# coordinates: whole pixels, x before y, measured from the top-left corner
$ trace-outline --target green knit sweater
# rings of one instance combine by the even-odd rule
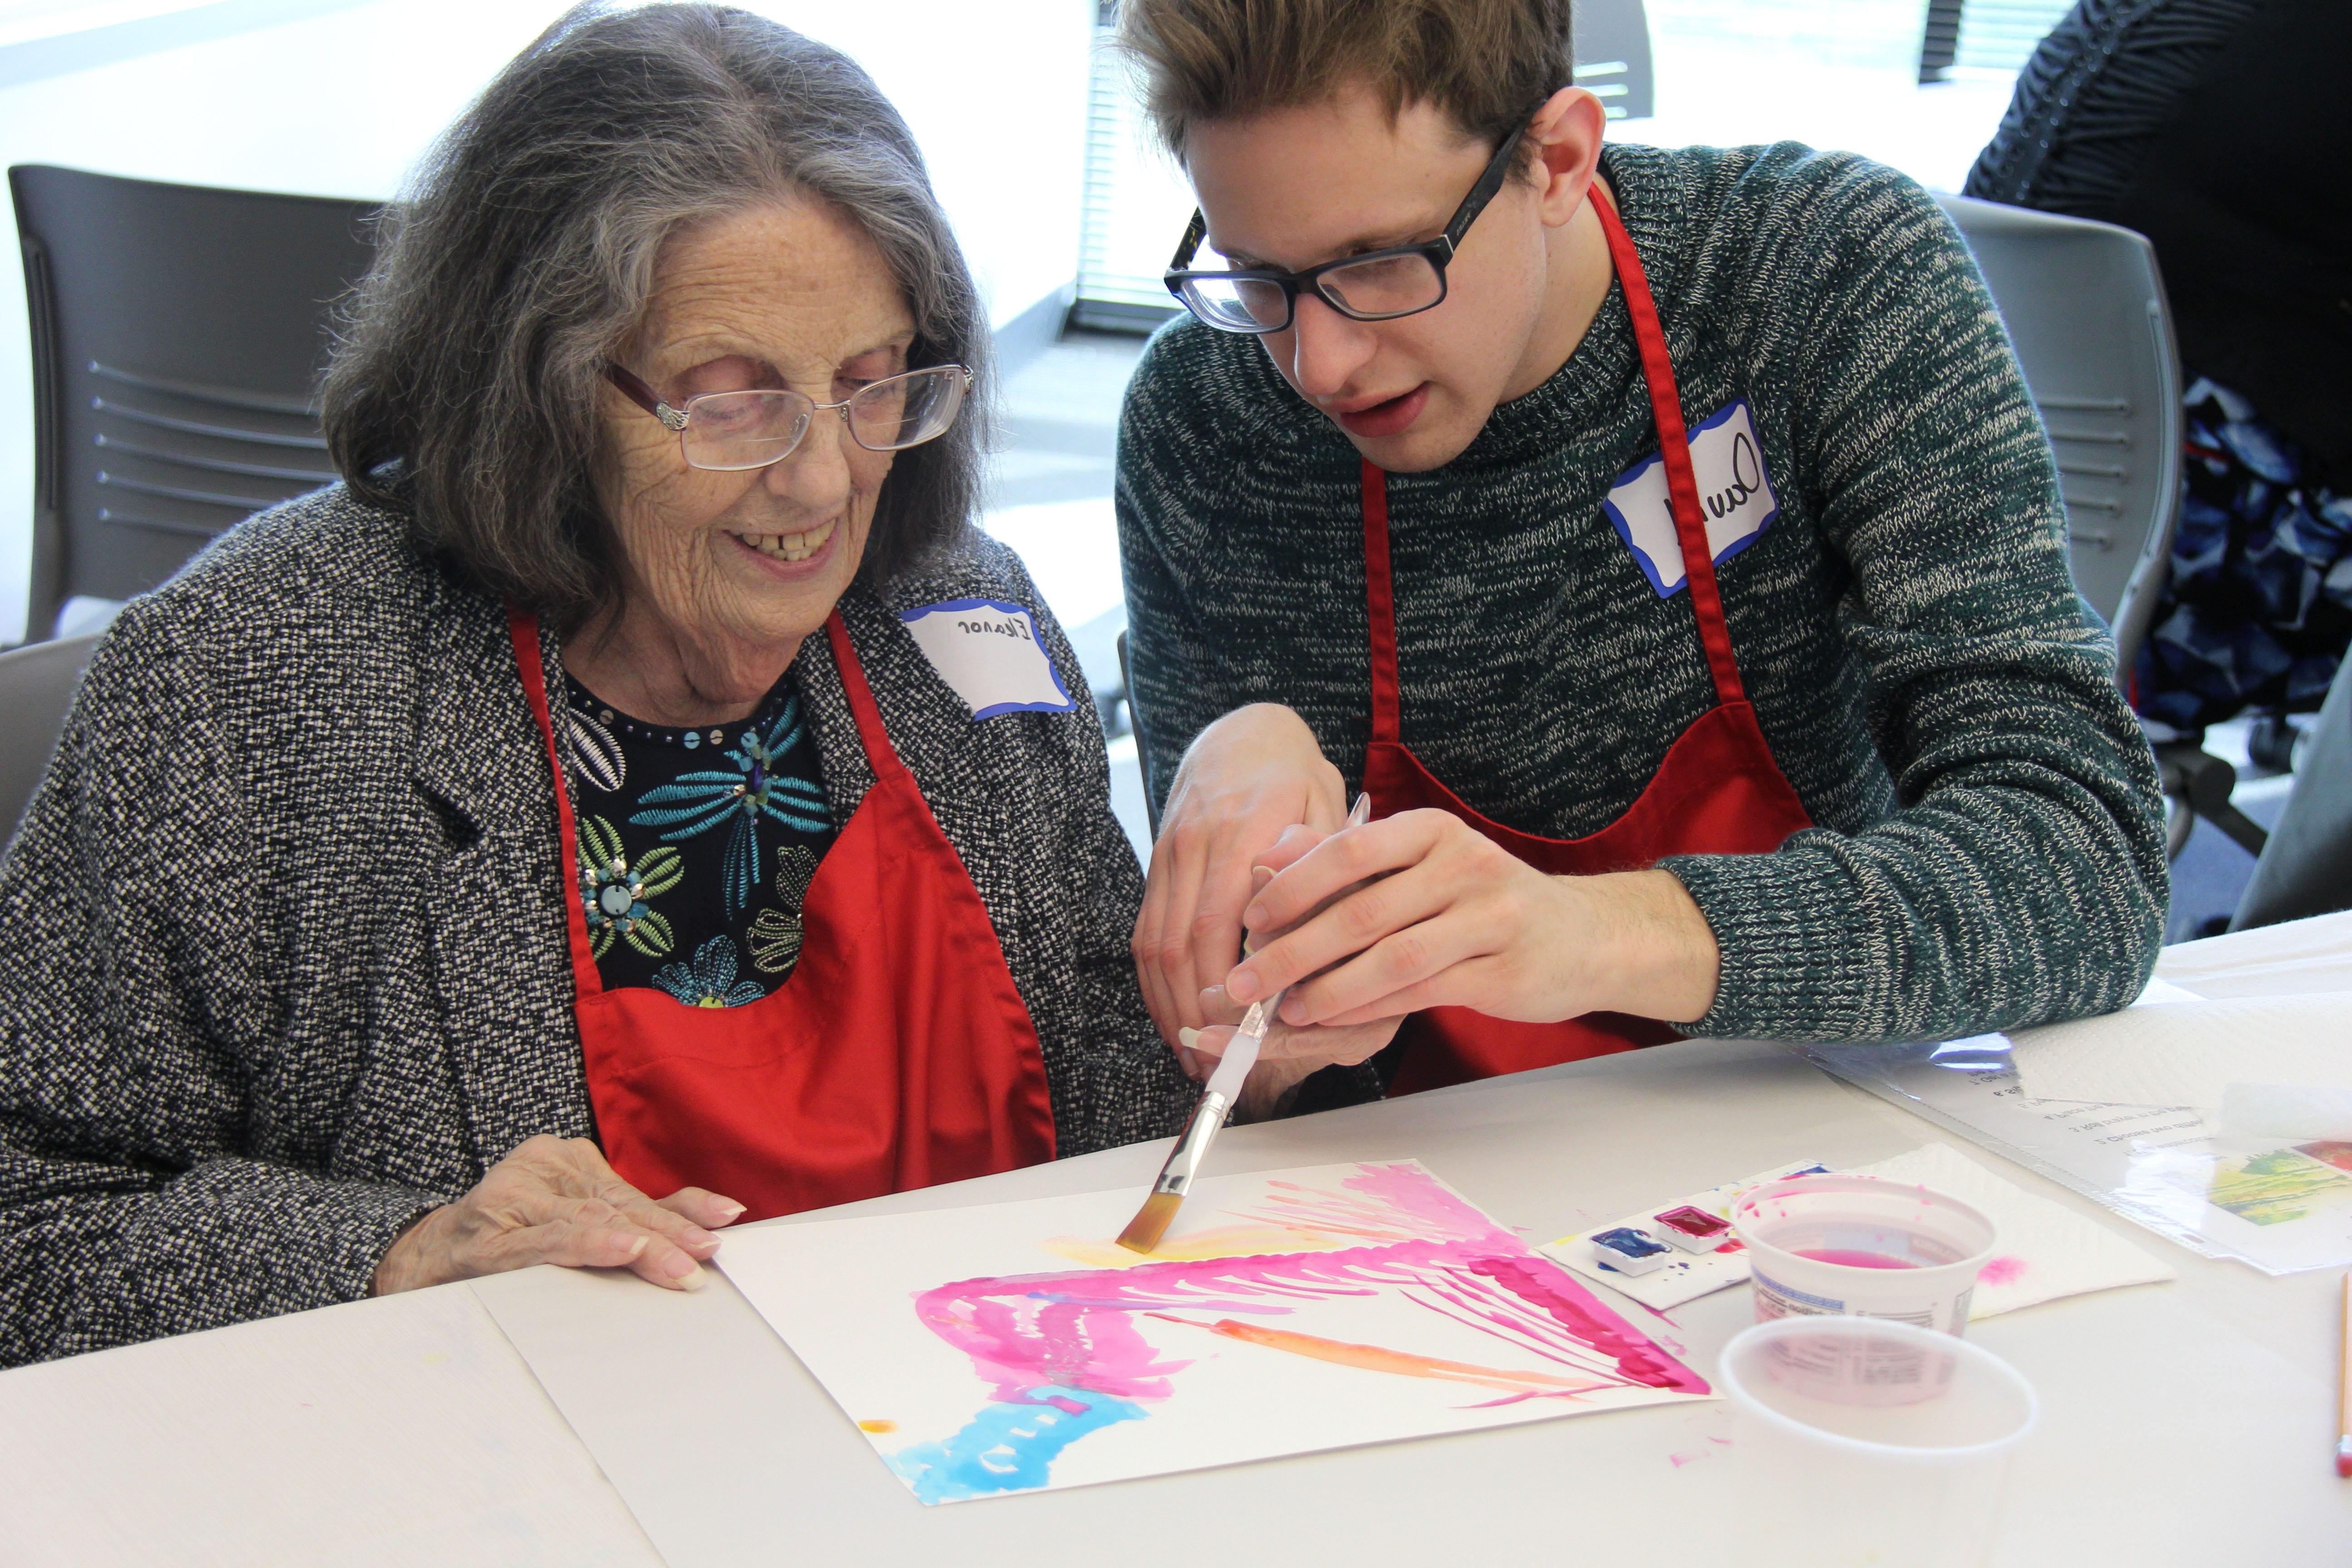
[[[2058,481],[2048,443],[1980,278],[1955,230],[1916,184],[1869,161],[1786,145],[1726,150],[1611,146],[1603,162],[1658,304],[1687,423],[1745,397],[1780,510],[1767,530],[1717,568],[1737,658],[1771,751],[1817,826],[1769,855],[1669,858],[1721,943],[1720,990],[1695,1033],[1869,1041],[1949,1037],[2117,1009],[2133,1000],[2153,965],[2168,892],[2159,795],[2147,742],[2113,684],[2114,647],[2071,587]],[[1559,838],[1591,834],[1629,807],[1675,738],[1714,701],[1686,588],[1661,597],[1601,508],[1614,481],[1657,445],[1622,294],[1613,289],[1584,342],[1544,385],[1502,407],[1452,464],[1389,481],[1403,742],[1470,805],[1509,826]],[[1350,784],[1360,775],[1370,703],[1357,453],[1335,426],[1288,389],[1256,342],[1182,320],[1154,338],[1130,385],[1119,437],[1118,503],[1130,622],[1133,691],[1151,789],[1163,799],[1184,748],[1208,722],[1243,703],[1277,701],[1300,712]]]

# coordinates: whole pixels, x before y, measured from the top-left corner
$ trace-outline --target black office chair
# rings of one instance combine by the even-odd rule
[[[327,347],[328,310],[367,270],[373,204],[161,184],[36,164],[9,170],[28,295],[35,376],[36,502],[27,639],[51,637],[60,605],[77,595],[120,601],[158,585],[212,538],[253,512],[332,481],[313,395]]]
[[[2133,668],[2164,590],[2181,499],[2182,387],[2168,306],[2152,245],[2138,233],[2109,224],[1964,197],[1937,195],[1978,259],[2053,444],[2067,511],[2070,562],[2082,597],[2113,629],[2120,679]],[[2168,806],[2168,853],[2179,857],[2199,816],[2206,818],[2252,854],[2261,855],[2265,833],[2231,803],[2236,771],[2189,737],[2154,743]]]
[[[2079,592],[2115,633],[2120,670],[2130,669],[2160,596],[2180,502],[2182,389],[2167,302],[2152,247],[2143,237],[2116,226],[1959,196],[1937,195],[1977,258],[2055,449],[2067,519],[2070,563]]]
[[[2340,665],[2296,767],[2292,791],[2276,826],[2272,830],[2229,929],[2239,931],[2352,908],[2352,658]]]
[[[1578,0],[1572,10],[1574,82],[1601,98],[1608,120],[1647,118],[1654,113],[1654,64],[1644,0]]]
[[[42,642],[0,653],[0,855],[12,841],[25,809],[46,772],[83,670],[99,639],[95,635]]]

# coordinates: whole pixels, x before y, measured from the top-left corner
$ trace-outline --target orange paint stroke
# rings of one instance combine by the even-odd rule
[[[870,1419],[858,1421],[856,1424],[860,1429],[870,1434],[890,1434],[900,1430],[897,1421],[883,1419]]]
[[[1549,1392],[1574,1394],[1611,1385],[1601,1380],[1565,1378],[1543,1373],[1505,1370],[1436,1359],[1381,1347],[1340,1342],[1312,1335],[1224,1320],[1208,1324],[1154,1312],[1153,1317],[1276,1350],[1338,1364],[1394,1374],[1465,1383],[1517,1394]]]

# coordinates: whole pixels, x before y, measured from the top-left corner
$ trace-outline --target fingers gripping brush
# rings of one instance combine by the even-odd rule
[[[1117,1239],[1119,1247],[1147,1255],[1155,1249],[1175,1217],[1211,1145],[1231,1114],[1246,1077],[1258,1059],[1266,1035],[1286,993],[1286,987],[1252,1005],[1206,1085],[1202,1098],[1160,1172],[1150,1195]],[[1349,826],[1360,826],[1369,819],[1369,794],[1360,794],[1349,814]]]

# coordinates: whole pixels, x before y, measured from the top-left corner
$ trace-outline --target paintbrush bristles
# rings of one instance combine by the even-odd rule
[[[1155,1192],[1146,1201],[1117,1239],[1118,1246],[1147,1256],[1153,1251],[1165,1234],[1181,1205],[1182,1197],[1178,1194]]]

